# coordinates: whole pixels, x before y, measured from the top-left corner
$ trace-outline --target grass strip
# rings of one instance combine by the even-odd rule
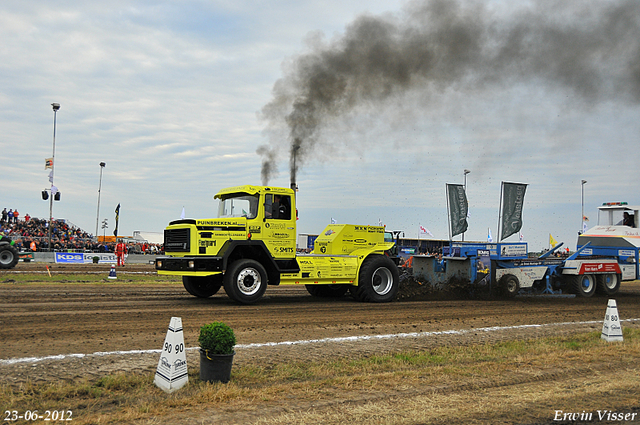
[[[42,414],[48,410],[71,410],[74,424],[138,422],[164,423],[186,417],[211,420],[273,424],[408,423],[446,423],[454,419],[468,423],[540,423],[541,418],[551,424],[555,410],[624,409],[637,408],[637,393],[640,388],[636,359],[640,357],[640,329],[624,328],[624,343],[608,343],[600,339],[599,331],[568,336],[455,347],[441,347],[426,351],[410,351],[376,356],[308,362],[290,362],[267,366],[258,365],[235,367],[229,384],[205,383],[199,380],[197,367],[190,367],[189,384],[172,394],[166,394],[153,384],[153,375],[113,374],[93,381],[48,383],[29,382],[18,387],[0,386],[0,412],[37,410]]]

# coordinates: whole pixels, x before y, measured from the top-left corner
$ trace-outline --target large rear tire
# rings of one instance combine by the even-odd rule
[[[9,269],[15,267],[18,262],[19,258],[19,254],[17,249],[13,246],[5,243],[5,244],[0,245],[0,269]]]
[[[585,274],[583,275],[576,275],[571,277],[570,282],[570,286],[575,294],[581,297],[587,298],[592,296],[595,292],[596,288],[595,275]]]
[[[611,274],[603,274],[597,276],[597,292],[608,295],[612,295],[618,292],[621,282],[621,276],[612,272]]]
[[[217,275],[209,276],[183,276],[183,285],[188,292],[192,295],[201,298],[206,298],[210,297],[218,292],[222,285],[222,273]]]
[[[315,297],[330,298],[340,298],[344,296],[348,291],[351,285],[331,284],[327,285],[305,285],[306,289],[311,295]]]
[[[246,304],[251,304],[257,302],[262,296],[266,290],[267,286],[267,273],[263,266],[257,261],[248,259],[241,259],[234,262],[224,275],[224,289],[228,296],[239,303]]]
[[[397,267],[393,261],[388,257],[381,255],[372,255],[365,259],[360,269],[357,287],[351,286],[349,289],[354,298],[360,301],[367,302],[391,302],[395,297],[399,288],[399,275]]]

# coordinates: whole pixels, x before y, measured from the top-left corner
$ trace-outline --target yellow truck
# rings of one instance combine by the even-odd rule
[[[268,285],[304,285],[311,295],[319,297],[343,297],[349,292],[356,300],[368,302],[390,302],[398,292],[399,280],[396,258],[389,254],[395,243],[385,241],[385,229],[381,226],[334,224],[327,226],[316,240],[314,250],[309,254],[298,254],[296,247],[296,225],[297,215],[295,191],[290,188],[245,185],[222,190],[213,197],[219,200],[218,219],[182,219],[171,222],[164,232],[164,256],[157,258],[154,264],[159,275],[181,275],[184,287],[192,295],[205,298],[215,295],[222,286],[229,297],[242,304],[253,304],[262,297]]]

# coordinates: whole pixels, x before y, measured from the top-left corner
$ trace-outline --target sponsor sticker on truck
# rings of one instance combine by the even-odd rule
[[[604,273],[621,273],[620,266],[616,263],[599,262],[597,263],[588,263],[586,262],[581,264],[581,266],[579,270],[579,274]]]

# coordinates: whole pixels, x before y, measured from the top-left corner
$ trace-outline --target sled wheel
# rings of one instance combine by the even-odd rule
[[[596,286],[595,279],[594,275],[584,274],[586,275],[577,275],[572,277],[572,289],[578,296],[583,297],[591,297],[595,292]]]
[[[243,304],[251,304],[259,300],[266,290],[267,284],[267,273],[263,266],[257,261],[248,259],[242,259],[234,262],[224,275],[224,289],[228,296],[234,300]]]
[[[514,298],[518,293],[520,289],[519,281],[516,276],[510,274],[506,274],[500,279],[499,286],[504,296],[510,298]]]
[[[218,292],[222,285],[222,273],[217,275],[209,276],[183,276],[182,278],[185,289],[192,295],[201,298],[206,298],[210,297]]]
[[[621,279],[619,275],[614,273],[609,274],[597,275],[597,285],[596,290],[601,293],[608,295],[611,295],[617,293],[620,287]]]
[[[13,268],[17,264],[19,259],[18,250],[14,247],[8,244],[0,245],[0,269],[8,269]]]
[[[395,263],[388,257],[381,255],[373,255],[365,259],[360,269],[357,287],[351,286],[349,289],[352,295],[358,300],[366,302],[388,302],[393,300],[397,293],[399,288],[399,274]]]

